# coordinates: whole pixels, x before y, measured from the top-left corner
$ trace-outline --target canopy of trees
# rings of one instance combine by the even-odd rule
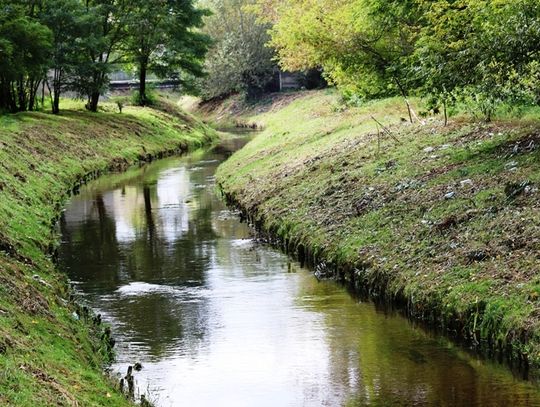
[[[140,104],[144,106],[148,102],[145,85],[147,72],[151,71],[161,77],[175,76],[182,81],[182,76],[177,74],[181,72],[193,76],[201,76],[203,72],[202,65],[211,38],[193,28],[201,28],[203,24],[203,16],[210,14],[207,9],[197,9],[191,0],[132,0],[130,4],[132,8],[128,26],[128,33],[123,44],[125,55],[135,65],[139,75],[140,86],[138,97]]]
[[[276,50],[280,64],[284,69],[293,70],[322,67],[329,81],[337,85],[346,96],[368,98],[398,94],[405,96],[413,92],[431,96],[433,101],[445,105],[461,98],[473,99],[480,112],[489,119],[496,105],[505,102],[538,104],[540,97],[540,3],[536,0],[337,0],[333,1],[297,0],[258,0],[256,10],[261,20],[272,25],[270,43]]]
[[[274,50],[266,45],[270,38],[268,34],[269,24],[257,21],[257,17],[249,11],[249,7],[253,5],[253,0],[207,0],[207,6],[212,10],[213,15],[206,19],[204,31],[214,39],[214,43],[209,52],[205,66],[207,75],[202,82],[202,96],[206,99],[224,96],[238,92],[243,92],[250,98],[256,97],[266,90],[274,78],[278,65],[273,61],[274,55]]]
[[[38,95],[41,86],[42,92],[41,104],[43,101],[43,90],[45,85],[49,88],[53,113],[58,113],[61,93],[70,90],[87,99],[87,109],[97,111],[99,98],[107,88],[109,71],[119,64],[131,64],[137,68],[140,79],[139,102],[146,105],[146,74],[148,70],[162,77],[174,76],[180,79],[185,76],[201,75],[204,57],[210,41],[208,36],[199,32],[206,10],[197,8],[192,0],[0,0],[0,110],[13,112],[35,109],[40,101]]]
[[[101,94],[106,90],[111,69],[119,64],[137,69],[140,81],[138,100],[143,105],[148,103],[145,86],[147,73],[152,72],[161,77],[174,77],[186,86],[195,78],[207,75],[199,82],[203,97],[208,99],[241,91],[255,98],[270,87],[278,65],[289,71],[323,70],[326,80],[338,87],[347,98],[357,100],[401,94],[406,99],[412,94],[427,96],[433,108],[445,107],[459,100],[466,101],[488,120],[499,105],[539,105],[540,98],[540,2],[534,0],[203,0],[204,8],[197,8],[194,0],[0,0],[0,110],[13,111],[35,109],[40,101],[38,95],[45,84],[49,87],[53,111],[58,112],[61,93],[69,89],[88,99],[87,108],[95,112]]]

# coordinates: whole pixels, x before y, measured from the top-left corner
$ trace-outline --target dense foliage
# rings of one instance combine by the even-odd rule
[[[202,28],[204,16],[209,14],[207,9],[199,9],[195,7],[193,1],[177,0],[134,0],[130,2],[132,9],[128,25],[128,33],[124,42],[124,50],[128,61],[134,64],[138,72],[140,85],[138,95],[139,104],[146,105],[149,101],[146,92],[146,80],[147,72],[151,71],[161,77],[174,77],[183,82],[183,74],[187,78],[194,76],[201,76],[203,72],[202,64],[211,39],[207,36],[193,28]]]
[[[536,0],[339,0],[332,2],[309,0],[258,0],[257,13],[262,20],[272,25],[270,43],[276,50],[283,69],[296,70],[322,66],[328,79],[335,84],[350,98],[369,98],[399,94],[405,97],[412,92],[430,96],[434,107],[460,101],[466,101],[488,120],[498,105],[538,104],[540,100],[540,3]]]
[[[254,98],[269,89],[275,78],[278,62],[282,69],[293,71],[322,70],[327,80],[338,87],[349,101],[399,95],[407,100],[410,95],[426,95],[432,109],[437,110],[459,102],[464,103],[475,114],[489,120],[498,107],[538,105],[540,100],[540,5],[537,0],[294,0],[203,0],[204,9],[197,8],[193,0],[0,0],[0,110],[11,111],[35,109],[43,101],[45,85],[49,87],[53,111],[58,112],[61,93],[70,89],[87,98],[89,110],[95,111],[101,94],[106,90],[110,70],[119,63],[137,70],[140,81],[138,100],[143,105],[149,102],[145,84],[148,71],[160,77],[175,78],[185,86],[207,73],[201,84],[202,95],[206,100],[241,91]]]
[[[33,16],[35,12],[33,8],[28,9],[20,5],[8,5],[2,3],[2,9],[0,15],[0,109],[12,111],[34,109],[39,85],[46,72],[49,61],[49,54],[52,44],[52,33],[50,29],[37,21]]]
[[[278,65],[273,61],[274,51],[265,45],[270,39],[267,32],[269,28],[268,24],[259,22],[254,14],[247,9],[254,3],[249,0],[208,0],[208,7],[213,11],[213,15],[206,19],[204,31],[214,39],[214,43],[209,51],[205,66],[207,75],[202,82],[202,96],[206,99],[224,96],[234,93],[241,92],[252,98],[258,96],[267,89],[274,79]]]
[[[139,1],[117,0],[0,0],[0,110],[13,112],[35,109],[44,102],[45,88],[49,89],[53,113],[58,113],[61,93],[70,90],[87,99],[87,109],[96,112],[100,96],[107,89],[109,72],[117,65],[131,63],[138,68],[140,79],[139,102],[146,105],[146,74],[148,70],[161,77],[201,75],[203,59],[209,43],[209,38],[195,30],[202,26],[202,18],[208,11],[196,8],[194,0],[153,0]]]

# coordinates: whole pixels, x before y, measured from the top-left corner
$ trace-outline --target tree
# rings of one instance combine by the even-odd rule
[[[128,28],[129,34],[126,38],[123,49],[128,60],[136,65],[139,76],[139,91],[138,95],[139,103],[144,106],[149,103],[146,85],[149,70],[160,77],[177,76],[181,82],[184,74],[188,75],[201,76],[203,72],[202,63],[210,42],[209,37],[196,29],[201,27],[203,23],[203,17],[208,14],[208,10],[196,8],[192,0],[137,0],[132,2],[133,12],[130,17]]]
[[[500,103],[522,104],[538,103],[540,87],[538,72],[540,29],[540,6],[536,0],[463,0],[458,2],[438,1],[422,1],[427,21],[417,45],[414,59],[412,63],[420,77],[423,93],[432,96],[435,102],[442,102],[445,108],[447,103],[461,99],[466,100],[489,121]]]
[[[214,41],[206,60],[205,67],[207,75],[202,82],[202,93],[205,100],[226,95],[237,92],[245,92],[248,98],[258,97],[272,81],[277,68],[276,64],[273,60],[274,50],[266,45],[270,38],[268,34],[269,24],[258,22],[254,13],[246,9],[254,3],[249,0],[215,0],[208,3],[214,13],[206,21],[204,30]]]
[[[85,8],[79,0],[49,0],[43,7],[40,13],[40,21],[51,29],[52,33],[52,48],[50,64],[52,88],[51,86],[52,111],[55,115],[59,113],[59,104],[61,92],[70,87],[70,75],[73,75],[76,70],[78,65],[82,62],[81,55],[84,51],[84,43],[87,39],[90,27]]]
[[[120,44],[126,39],[128,28],[127,24],[133,11],[132,2],[128,0],[85,0],[86,22],[91,28],[82,45],[82,58],[77,65],[72,84],[73,89],[83,96],[87,97],[86,108],[93,112],[97,111],[100,96],[106,91],[109,80],[109,73],[114,65],[123,62]]]
[[[398,94],[408,97],[409,89],[415,86],[411,81],[406,69],[408,59],[414,51],[423,16],[415,0],[339,0],[331,2],[321,2],[314,0],[259,0],[257,11],[261,19],[272,23],[270,44],[277,50],[280,65],[285,69],[290,71],[322,67],[328,80],[337,85],[345,95],[355,95],[368,98]]]
[[[31,17],[25,15],[25,11],[22,7],[10,2],[0,3],[0,110],[5,110],[13,112],[19,111],[32,110],[36,107],[36,96],[39,85],[46,73],[49,61],[49,55],[51,47],[51,31],[45,26]]]

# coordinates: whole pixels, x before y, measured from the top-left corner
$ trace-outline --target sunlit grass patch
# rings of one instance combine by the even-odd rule
[[[427,117],[412,125],[402,119],[407,118],[406,107],[399,98],[371,102],[361,107],[343,107],[332,90],[302,93],[286,103],[263,111],[246,110],[241,120],[261,123],[265,130],[221,167],[217,175],[221,188],[264,226],[284,239],[309,248],[336,267],[348,270],[347,278],[381,292],[391,300],[398,298],[408,304],[411,314],[448,327],[460,326],[463,335],[492,345],[499,339],[517,352],[526,352],[534,363],[540,362],[539,314],[540,300],[528,282],[539,277],[540,263],[535,253],[540,249],[539,166],[540,143],[539,122],[530,116],[526,120],[504,119],[491,123],[476,122],[465,116],[454,117],[445,128],[440,117]],[[421,111],[420,101],[412,100],[415,110]],[[381,124],[388,130],[382,134]]]
[[[52,260],[57,239],[52,227],[72,189],[77,183],[112,170],[123,169],[130,165],[166,154],[178,153],[210,143],[217,138],[217,133],[167,102],[162,110],[134,107],[126,108],[121,115],[112,104],[104,104],[105,109],[97,113],[86,112],[83,101],[63,99],[61,115],[36,112],[0,116],[0,405],[35,406],[41,405],[120,406],[131,405],[102,373],[107,353],[100,338],[102,328],[72,315],[78,307],[71,301],[65,278],[55,270]]]

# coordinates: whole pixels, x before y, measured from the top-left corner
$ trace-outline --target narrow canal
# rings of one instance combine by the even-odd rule
[[[165,159],[139,169],[100,178],[83,189],[68,205],[60,221],[62,237],[60,264],[86,301],[112,325],[117,343],[117,361],[111,368],[120,375],[131,363],[140,362],[144,368],[136,374],[138,388],[159,406],[207,406],[262,407],[398,405],[471,406],[499,406],[540,405],[540,392],[537,385],[522,380],[501,365],[475,357],[443,337],[424,331],[400,316],[378,311],[373,304],[356,300],[343,288],[332,282],[319,282],[307,271],[278,251],[252,241],[252,232],[215,194],[214,173],[218,165],[243,144],[242,139],[232,139],[210,151],[194,153],[185,157]]]

